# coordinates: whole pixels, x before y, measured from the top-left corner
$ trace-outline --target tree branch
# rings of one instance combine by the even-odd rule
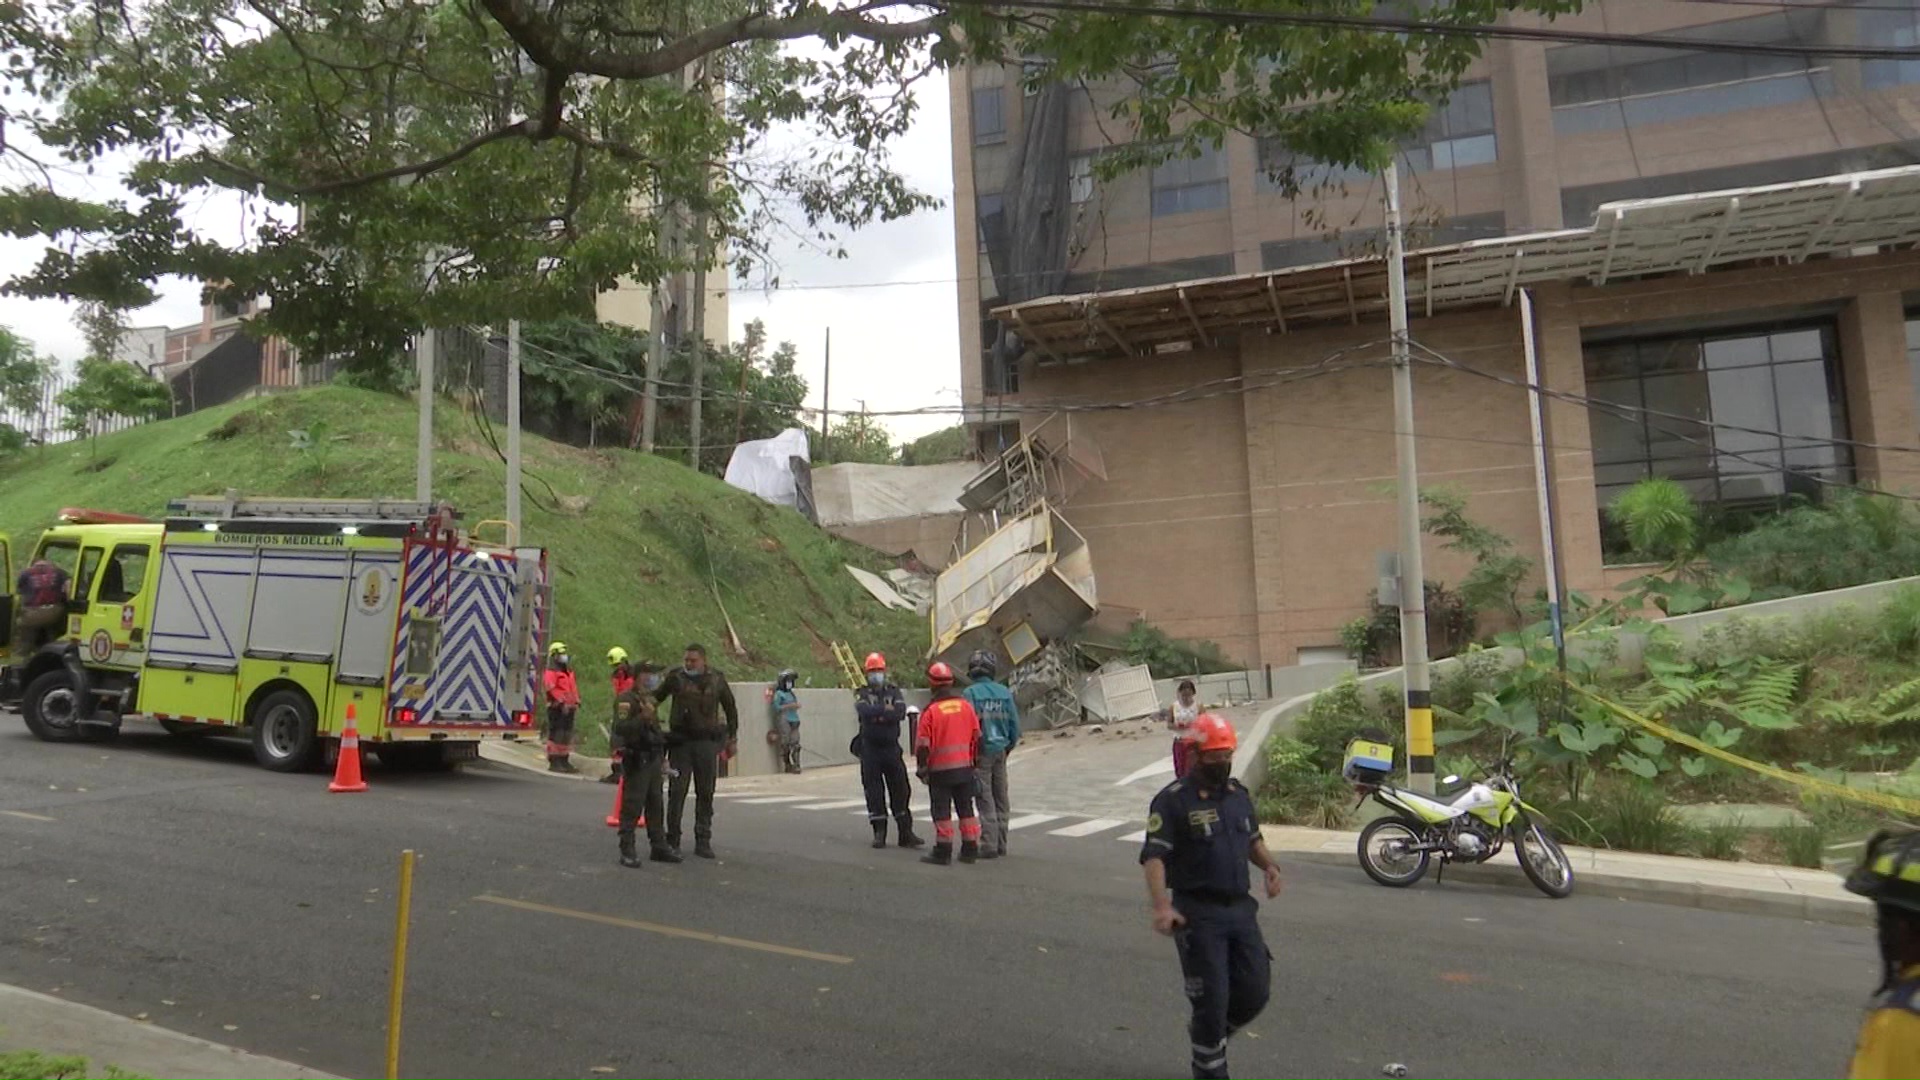
[[[492,143],[515,137],[533,138],[537,127],[537,121],[525,120],[495,128],[446,153],[424,161],[400,165],[361,175],[303,185],[291,183],[265,175],[245,166],[208,153],[201,155],[202,160],[262,187],[276,189],[298,198],[339,193],[401,178],[421,178],[453,165]]]
[[[681,69],[699,58],[746,41],[786,41],[819,36],[836,35],[878,42],[909,42],[937,33],[946,23],[943,15],[897,23],[868,17],[862,13],[885,6],[905,5],[911,0],[875,0],[858,8],[776,18],[754,13],[701,28],[656,49],[644,52],[613,51],[588,47],[549,17],[539,14],[528,0],[480,0],[483,7],[534,63],[546,69],[626,80],[652,79]]]

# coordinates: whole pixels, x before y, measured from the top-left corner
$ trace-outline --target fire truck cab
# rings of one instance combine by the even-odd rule
[[[39,538],[33,554],[67,570],[66,622],[0,659],[0,704],[16,705],[35,737],[55,742],[111,738],[127,716],[148,716],[176,735],[244,734],[261,766],[287,772],[313,768],[333,753],[351,709],[360,738],[390,763],[444,764],[475,756],[482,740],[535,738],[536,671],[552,611],[549,566],[543,549],[483,543],[459,527],[452,507],[384,500],[290,500],[227,496],[175,500],[163,521],[101,511],[69,510]],[[11,595],[19,567],[0,540],[0,613],[10,631],[23,598]]]

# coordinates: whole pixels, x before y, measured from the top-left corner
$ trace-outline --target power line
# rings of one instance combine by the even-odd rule
[[[1720,52],[1799,57],[1906,60],[1920,58],[1920,47],[1903,47],[1745,42],[1716,38],[1626,34],[1539,27],[1449,23],[1396,18],[1198,8],[1178,8],[1097,0],[948,0],[957,5],[1007,9],[1171,18],[1218,23],[1234,27],[1257,24],[1381,33],[1412,33],[1442,36],[1584,44],[1626,45],[1697,52]]]
[[[1784,11],[1869,11],[1912,12],[1916,10],[1913,4],[1851,2],[1851,0],[1680,0],[1686,3],[1723,6],[1760,7]]]

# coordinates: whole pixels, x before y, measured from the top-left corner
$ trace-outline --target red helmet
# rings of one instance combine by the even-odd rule
[[[934,662],[927,668],[927,675],[930,686],[938,688],[952,685],[955,679],[953,671],[949,665],[943,662]]]
[[[864,671],[869,673],[876,672],[884,672],[888,666],[884,657],[880,652],[872,652],[866,657],[864,663]]]
[[[1203,713],[1195,719],[1189,731],[1188,737],[1198,751],[1237,750],[1237,734],[1229,722],[1213,713]]]

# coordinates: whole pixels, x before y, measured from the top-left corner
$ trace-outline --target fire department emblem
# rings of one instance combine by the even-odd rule
[[[388,584],[386,572],[377,568],[367,570],[362,576],[356,595],[356,603],[360,612],[365,615],[374,615],[383,610],[391,593]]]
[[[89,644],[89,653],[94,662],[105,662],[111,658],[113,651],[113,642],[108,630],[98,630],[92,637]]]

